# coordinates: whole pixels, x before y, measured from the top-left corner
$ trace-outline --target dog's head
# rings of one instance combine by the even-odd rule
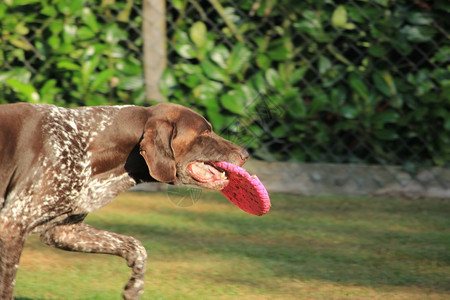
[[[164,103],[153,106],[149,109],[150,114],[145,126],[143,137],[140,144],[140,153],[146,161],[151,176],[160,182],[171,183],[193,184],[210,189],[221,189],[229,183],[224,173],[207,163],[213,161],[225,161],[241,167],[249,157],[247,151],[231,142],[222,138],[213,132],[211,124],[199,114],[192,110],[180,105]]]

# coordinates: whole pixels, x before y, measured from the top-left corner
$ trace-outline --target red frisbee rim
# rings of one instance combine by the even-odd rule
[[[271,206],[270,198],[266,189],[262,183],[256,175],[250,175],[246,170],[242,168],[227,162],[222,161],[220,162],[212,162],[210,163],[226,172],[226,175],[230,183],[224,188],[221,191],[230,201],[246,212],[251,214],[260,216],[263,215],[269,211]]]

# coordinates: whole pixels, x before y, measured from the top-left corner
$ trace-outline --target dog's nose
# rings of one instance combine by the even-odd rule
[[[242,149],[242,151],[240,153],[240,158],[243,165],[245,162],[249,157],[249,153],[244,149]]]

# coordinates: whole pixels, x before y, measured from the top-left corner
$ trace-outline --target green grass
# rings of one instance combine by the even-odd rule
[[[257,217],[244,213],[218,193],[204,193],[198,203],[188,208],[175,207],[164,193],[147,194],[137,193],[125,193],[105,208],[88,216],[87,223],[100,228],[133,236],[141,240],[148,251],[149,257],[146,278],[146,289],[142,299],[385,299],[450,299],[450,201],[365,198],[344,198],[330,197],[308,198],[272,194],[272,209],[266,216]],[[17,279],[15,295],[17,299],[118,299],[129,274],[124,260],[112,256],[64,252],[40,244],[38,237],[34,236],[29,239],[23,255]]]

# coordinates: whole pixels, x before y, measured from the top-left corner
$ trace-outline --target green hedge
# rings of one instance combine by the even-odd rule
[[[140,48],[142,41],[140,34],[133,29],[141,26],[142,18],[132,10],[131,2],[119,1],[67,0],[5,0],[0,3],[0,101],[5,102],[25,101],[30,102],[51,103],[68,106],[81,105],[96,105],[120,103],[129,103],[143,104],[145,99]]]
[[[204,113],[212,122],[217,131],[229,136],[238,136],[240,142],[247,144],[254,156],[269,160],[387,163],[410,165],[450,165],[450,82],[449,3],[443,0],[433,2],[398,0],[351,1],[311,0],[304,1],[286,0],[198,1],[172,0],[168,2],[169,65],[161,82],[161,90],[168,100],[191,106]],[[68,106],[125,103],[146,105],[143,84],[140,28],[143,16],[133,8],[142,5],[140,0],[70,0],[5,0],[0,3],[0,102],[25,101],[51,103]]]
[[[419,165],[448,165],[450,159],[450,54],[448,13],[450,6],[447,1],[435,1],[432,6],[421,2],[380,0],[355,2],[314,0],[306,1],[261,1],[256,10],[254,0],[240,1],[236,4],[222,2],[222,6],[208,11],[208,21],[201,21],[202,13],[186,5],[186,1],[172,1],[175,7],[170,15],[177,27],[171,39],[175,52],[170,58],[172,65],[167,69],[161,87],[166,96],[183,104],[192,105],[205,112],[215,126],[231,136],[238,135],[243,142],[249,145],[254,155],[267,160],[280,160],[383,163],[402,164],[412,167]]]

